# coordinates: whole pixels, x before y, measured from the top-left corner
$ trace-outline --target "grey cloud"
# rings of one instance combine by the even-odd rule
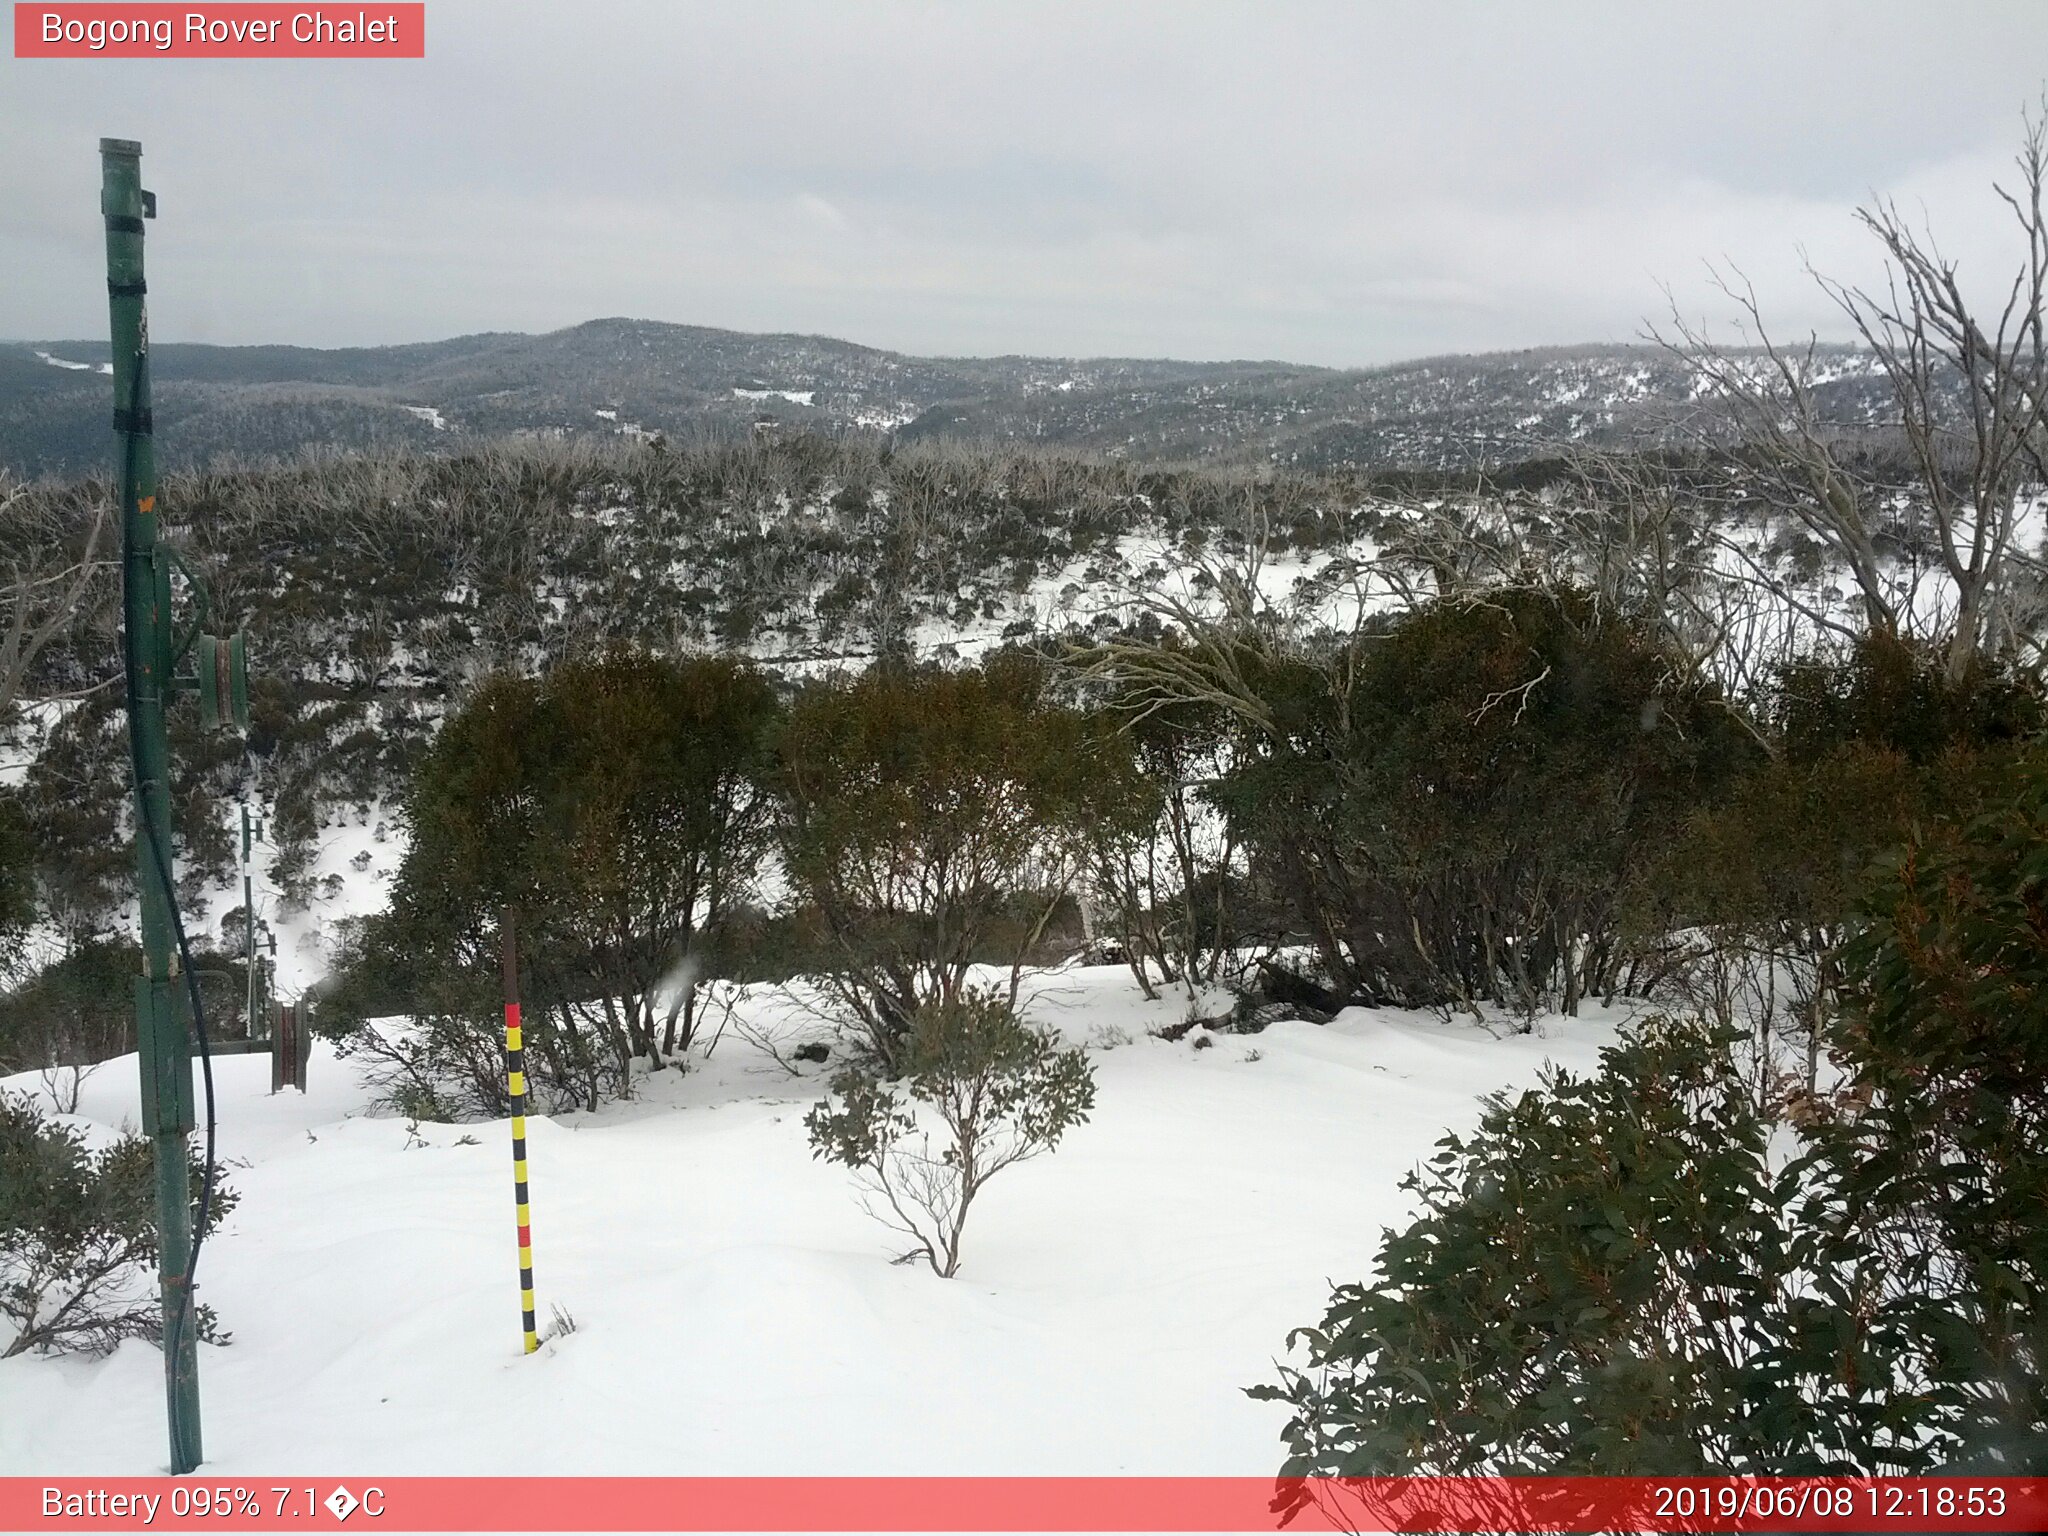
[[[2003,215],[1988,189],[2048,68],[2048,7],[2022,3],[1593,4],[1027,3],[482,4],[431,0],[424,62],[0,62],[0,336],[94,335],[104,326],[95,202],[99,134],[144,139],[146,179],[165,199],[151,254],[158,334],[183,339],[351,344],[553,326],[613,313],[753,329],[811,329],[908,350],[1254,356],[1354,365],[1421,353],[1633,337],[1670,283],[1683,306],[1710,309],[1703,259],[1739,261],[1791,329],[1835,323],[1799,270],[1801,248],[1829,270],[1864,275],[1851,209],[1873,190],[1924,201],[1950,247],[1988,266]]]

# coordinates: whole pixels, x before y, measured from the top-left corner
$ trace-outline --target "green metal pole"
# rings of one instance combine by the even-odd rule
[[[242,880],[244,892],[246,989],[245,1016],[245,1033],[253,1038],[257,1034],[258,967],[253,908],[251,822],[248,807],[245,800],[240,806]]]
[[[187,1137],[194,1128],[190,1029],[176,991],[176,967],[167,873],[171,868],[171,815],[165,711],[172,654],[168,572],[157,545],[156,480],[151,431],[142,218],[154,214],[154,198],[139,185],[139,143],[102,138],[102,210],[105,222],[115,410],[116,485],[123,488],[124,615],[131,743],[135,777],[135,841],[143,956],[136,997],[144,1130],[154,1141],[171,1472],[190,1473],[202,1460],[195,1317],[183,1282],[193,1244]]]

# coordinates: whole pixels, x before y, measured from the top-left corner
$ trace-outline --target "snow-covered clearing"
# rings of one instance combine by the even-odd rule
[[[709,1061],[643,1079],[641,1096],[598,1112],[530,1121],[535,1257],[541,1322],[560,1305],[577,1329],[521,1356],[507,1125],[419,1125],[370,1115],[350,1067],[321,1047],[305,1094],[269,1095],[267,1057],[218,1061],[221,1158],[243,1201],[204,1250],[199,1284],[234,1341],[200,1351],[209,1474],[1267,1474],[1277,1468],[1284,1412],[1239,1390],[1269,1376],[1288,1329],[1319,1317],[1331,1281],[1365,1274],[1383,1228],[1407,1208],[1398,1181],[1448,1128],[1473,1124],[1481,1092],[1533,1082],[1546,1057],[1582,1069],[1613,1035],[1614,1018],[1552,1019],[1519,1038],[1419,1015],[1350,1010],[1329,1026],[1282,1022],[1255,1036],[1151,1037],[1186,1013],[1184,995],[1146,1003],[1124,970],[1098,967],[1041,977],[1030,1011],[1093,1049],[1099,1107],[1054,1155],[1004,1173],[974,1207],[957,1280],[888,1262],[902,1244],[859,1211],[848,1173],[811,1159],[801,1121],[832,1067],[792,1076],[728,1029]],[[24,1357],[0,1363],[0,1474],[156,1474],[164,1463],[162,1368],[155,1347],[131,1341],[107,1359]],[[110,1061],[86,1083],[80,1112],[96,1136],[138,1117],[133,1057]],[[781,991],[759,990],[741,1013],[787,1043],[825,1030]]]
[[[57,357],[46,351],[35,349],[34,355],[47,364],[70,371],[92,371],[104,374],[111,374],[113,370],[111,363],[97,365],[73,361]]]
[[[864,407],[854,412],[851,419],[854,425],[873,430],[890,431],[914,421],[921,413],[921,408],[913,402],[897,401],[892,404]]]

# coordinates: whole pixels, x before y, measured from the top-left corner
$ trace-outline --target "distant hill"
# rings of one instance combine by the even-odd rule
[[[1654,347],[1572,347],[1429,359],[1361,371],[1268,362],[1189,363],[1161,359],[919,358],[824,337],[751,334],[638,320],[602,319],[547,334],[488,333],[402,346],[337,349],[161,343],[154,350],[154,407],[161,463],[172,467],[291,454],[308,447],[443,446],[456,434],[737,431],[763,419],[816,429],[1030,441],[1149,460],[1275,461],[1306,469],[1464,466],[1525,458],[1570,443],[1647,441],[1694,409],[1695,380],[1679,362]],[[108,456],[106,342],[0,343],[0,463],[20,473],[68,476],[99,469]],[[1831,351],[1827,411],[1846,426],[1880,420],[1887,403],[1865,353]]]

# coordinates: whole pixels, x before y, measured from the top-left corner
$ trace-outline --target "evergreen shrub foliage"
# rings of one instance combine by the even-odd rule
[[[1091,834],[1146,799],[1130,750],[1109,720],[1074,709],[1053,697],[1051,670],[1030,655],[1000,652],[973,669],[876,667],[850,682],[817,682],[792,703],[778,743],[778,850],[792,887],[827,941],[826,980],[868,1055],[895,1067],[913,1015],[926,1003],[955,1003],[967,990],[972,965],[993,962],[1010,968],[1012,1003],[1020,968],[1035,955],[1090,858]]]
[[[1340,995],[1383,1004],[1576,1008],[1581,998],[1617,990],[1631,958],[1622,921],[1626,893],[1671,824],[1742,768],[1755,750],[1719,697],[1642,627],[1574,588],[1532,586],[1434,602],[1327,656],[1273,657],[1253,684],[1272,715],[1214,792],[1263,875],[1287,897]]]
[[[24,1095],[0,1093],[0,1323],[0,1359],[32,1351],[108,1354],[125,1338],[161,1339],[161,1306],[153,1272],[158,1255],[153,1150],[150,1140],[129,1133],[95,1151],[72,1125],[43,1116]],[[207,1215],[209,1233],[236,1206],[239,1197],[225,1182],[217,1182]],[[209,1342],[226,1343],[210,1307],[195,1308],[197,1336]],[[190,1168],[196,1228],[201,1167],[195,1157]]]
[[[323,1010],[346,1052],[366,1062],[387,1099],[457,1116],[505,1113],[507,1104],[500,1044],[503,930],[509,912],[516,932],[528,1087],[540,1109],[591,1108],[629,1088],[635,1057],[655,1067],[689,1047],[696,1022],[696,978],[717,967],[724,922],[748,897],[769,832],[768,749],[778,706],[771,686],[749,665],[720,656],[672,660],[621,649],[562,665],[539,680],[505,673],[487,680],[446,724],[415,774],[405,812],[412,837],[388,908],[356,929]],[[374,1028],[366,1021],[387,1012],[412,1015],[411,1029]]]
[[[2048,1263],[2048,768],[2036,754],[2016,762],[1980,812],[1917,831],[1870,881],[1841,957],[1848,1005],[1829,1038],[1841,1079],[1790,1126],[1759,1110],[1728,1032],[1691,1020],[1654,1020],[1605,1053],[1593,1077],[1553,1073],[1540,1091],[1494,1099],[1471,1137],[1450,1137],[1409,1183],[1424,1211],[1408,1229],[1385,1236],[1374,1281],[1337,1287],[1323,1321],[1291,1336],[1307,1358],[1252,1394],[1292,1405],[1283,1477],[1429,1474],[1918,1473],[1957,1467],[2030,1474],[2048,1468],[2042,1303]]]

